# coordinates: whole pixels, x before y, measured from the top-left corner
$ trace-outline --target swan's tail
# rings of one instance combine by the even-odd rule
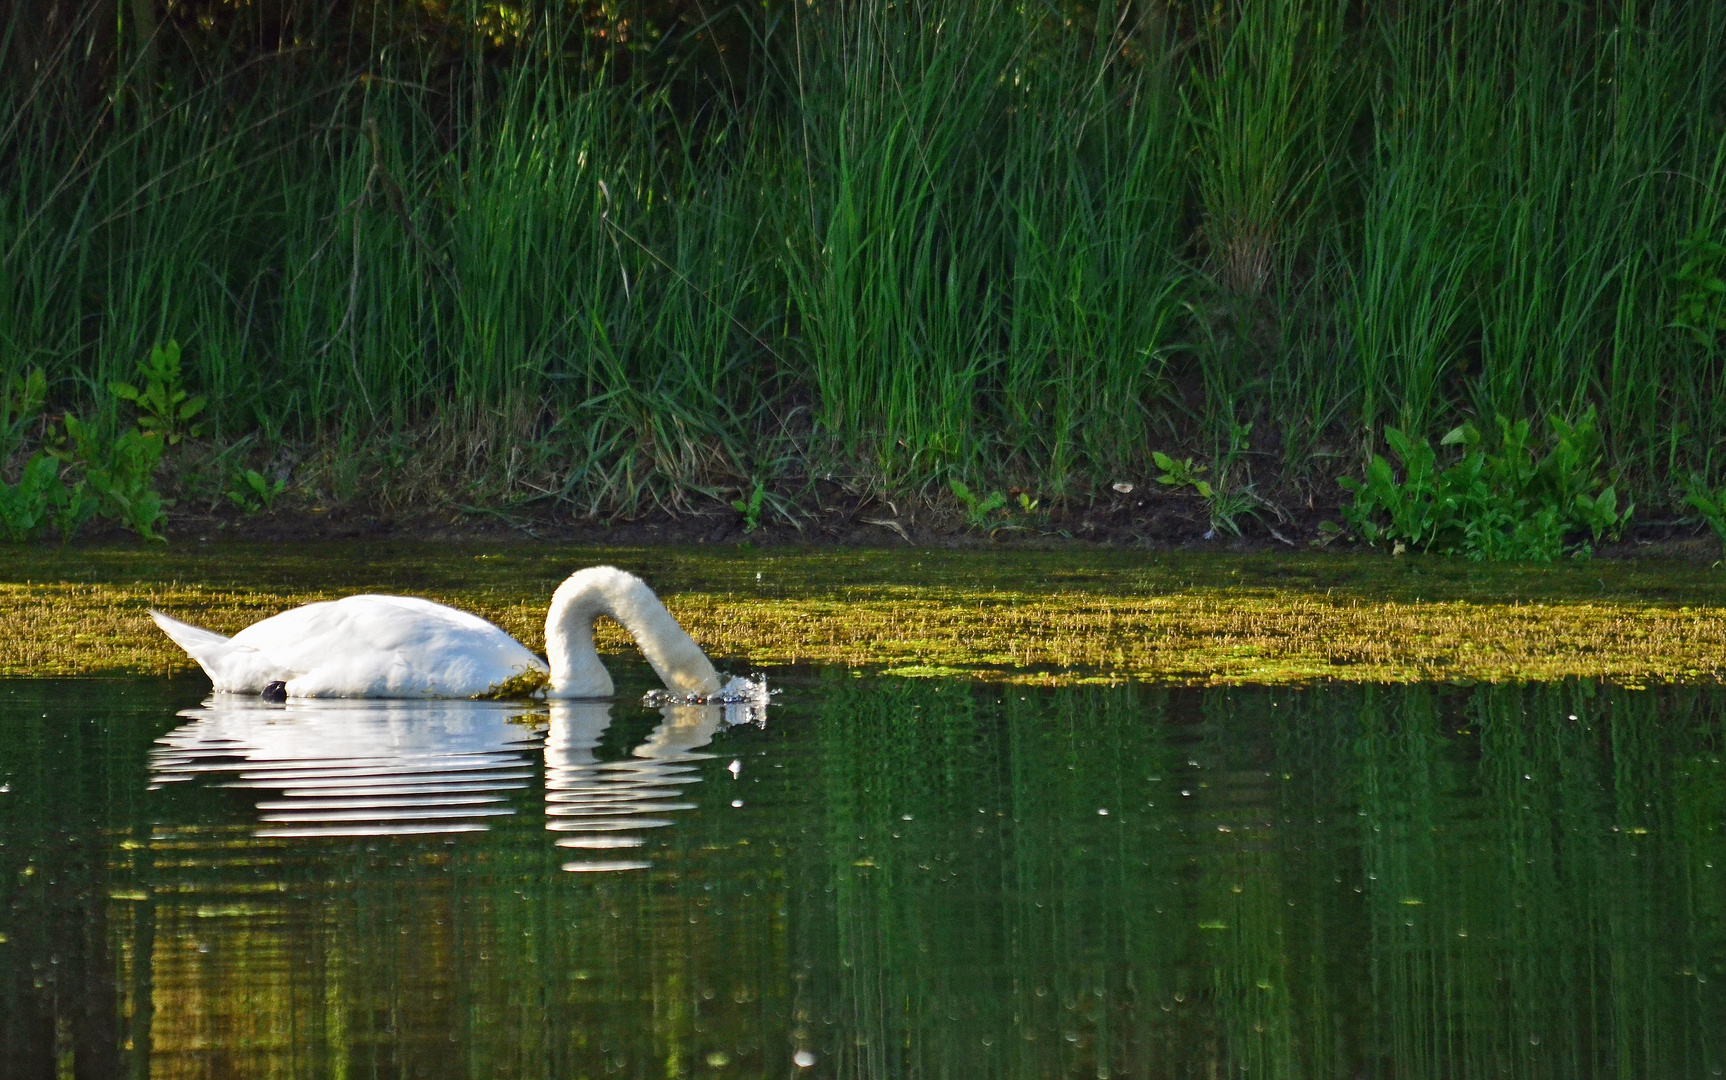
[[[228,637],[177,620],[151,608],[149,613],[159,628],[194,659],[210,678],[216,691],[247,693],[261,692],[270,682],[292,678],[293,674],[250,646],[236,644]]]

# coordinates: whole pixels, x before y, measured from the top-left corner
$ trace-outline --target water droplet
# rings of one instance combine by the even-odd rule
[[[739,799],[732,800],[730,805],[734,808],[740,808],[744,805],[743,800]]]
[[[1109,812],[1106,808],[1099,808],[1097,812],[1099,816],[1107,816]]]
[[[740,759],[733,759],[727,767],[727,769],[735,779],[740,775],[742,767]]]
[[[812,1066],[816,1063],[817,1059],[816,1055],[811,1051],[804,1049],[800,1049],[793,1054],[793,1063],[800,1068],[807,1068]]]
[[[730,1063],[729,1055],[721,1051],[709,1052],[705,1057],[705,1061],[710,1067],[717,1068],[722,1068]]]

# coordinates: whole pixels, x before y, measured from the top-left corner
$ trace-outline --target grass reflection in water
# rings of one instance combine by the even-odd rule
[[[0,1059],[113,1074],[155,1075],[784,1075],[801,1051],[819,1076],[1449,1076],[1712,1075],[1726,1063],[1726,894],[1720,868],[1726,857],[1726,696],[1707,687],[1630,691],[1581,683],[1460,688],[1337,686],[1298,690],[1010,687],[790,671],[765,727],[617,704],[538,711],[448,702],[414,722],[401,706],[267,717],[199,708],[196,681],[0,682]],[[618,867],[617,872],[566,873],[570,863]]]

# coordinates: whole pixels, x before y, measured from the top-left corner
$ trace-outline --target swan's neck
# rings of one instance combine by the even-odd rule
[[[686,634],[647,585],[633,575],[611,567],[592,567],[573,574],[555,593],[547,616],[546,645],[551,674],[550,693],[557,698],[606,697],[612,695],[613,682],[599,659],[593,643],[592,626],[597,616],[606,615],[623,624],[667,688],[678,693],[709,697],[720,692],[720,681],[714,668],[697,644]]]

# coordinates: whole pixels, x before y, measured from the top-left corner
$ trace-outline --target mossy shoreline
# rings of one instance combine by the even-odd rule
[[[536,649],[542,646],[543,613],[553,587],[577,566],[611,562],[643,574],[721,665],[740,670],[791,664],[833,665],[900,675],[967,675],[982,679],[1055,684],[1131,679],[1186,684],[1297,684],[1324,681],[1529,681],[1585,676],[1634,686],[1655,681],[1717,682],[1726,677],[1726,574],[1693,565],[1641,561],[1518,567],[1378,556],[1002,551],[621,548],[368,542],[301,545],[212,544],[179,550],[11,548],[0,562],[0,676],[170,674],[192,665],[149,621],[150,606],[225,633],[299,603],[368,591],[421,595],[481,613]],[[628,648],[622,630],[606,624],[598,639],[607,652]]]

